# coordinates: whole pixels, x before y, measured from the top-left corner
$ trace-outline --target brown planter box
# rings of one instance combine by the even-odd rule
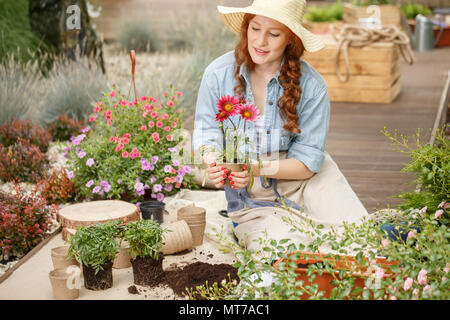
[[[391,103],[397,96],[401,89],[401,76],[399,58],[400,55],[396,46],[392,43],[376,43],[365,47],[359,48],[349,47],[348,51],[350,75],[348,82],[341,82],[336,73],[334,62],[334,58],[337,48],[337,43],[330,34],[319,35],[325,43],[325,48],[315,53],[304,52],[303,59],[309,63],[315,70],[319,72],[327,84],[330,101],[339,102],[382,103]],[[345,62],[343,53],[341,52],[339,63],[339,71],[343,76],[345,73]]]
[[[371,16],[367,11],[368,6],[356,6],[349,3],[343,3],[343,19],[344,23],[351,24],[360,24],[359,18],[367,18]],[[380,16],[381,24],[386,25],[392,25],[401,26],[401,15],[399,6],[393,5],[379,5],[380,11]]]

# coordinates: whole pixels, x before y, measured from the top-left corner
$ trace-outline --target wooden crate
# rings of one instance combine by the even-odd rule
[[[315,22],[305,21],[304,20],[303,25],[305,28],[313,33],[318,34],[322,34],[329,33],[330,31],[330,27],[331,25],[342,26],[343,22],[342,21],[326,22]]]
[[[344,23],[349,24],[360,24],[360,18],[368,18],[373,16],[373,14],[367,11],[368,6],[356,6],[349,3],[343,3],[343,19]],[[380,11],[380,16],[381,24],[386,25],[392,25],[401,26],[401,15],[399,6],[393,5],[379,5]]]
[[[337,43],[330,34],[318,35],[322,38],[326,45],[324,49],[318,52],[312,53],[305,52],[303,59],[313,66],[313,68],[321,74],[327,84],[329,93],[330,101],[341,102],[384,103],[391,103],[397,96],[401,89],[401,73],[399,59],[399,53],[397,47],[391,43],[377,43],[361,48],[350,47],[348,50],[350,75],[348,82],[341,82],[337,76],[334,64],[334,58],[337,48]],[[343,76],[345,73],[345,62],[343,53],[341,52],[339,63],[339,71]]]

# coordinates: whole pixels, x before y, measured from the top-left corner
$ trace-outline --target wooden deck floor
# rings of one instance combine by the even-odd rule
[[[381,132],[385,126],[391,134],[396,128],[400,134],[411,135],[415,132],[417,128],[421,128],[423,141],[428,143],[430,136],[430,130],[433,126],[438,109],[441,93],[444,87],[450,67],[450,46],[429,52],[415,52],[416,63],[410,66],[402,61],[402,86],[400,95],[390,104],[331,103],[331,116],[329,133],[327,143],[327,150],[336,162],[354,190],[366,208],[370,212],[383,208],[394,207],[401,202],[391,197],[403,190],[413,191],[416,186],[409,184],[415,177],[409,173],[399,172],[409,161],[409,157],[402,153],[394,151],[390,142]]]

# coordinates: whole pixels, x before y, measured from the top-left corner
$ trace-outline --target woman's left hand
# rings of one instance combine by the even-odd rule
[[[251,176],[247,170],[246,164],[245,166],[244,164],[243,171],[237,172],[231,172],[230,176],[229,177],[230,183],[233,189],[238,189],[246,187],[250,183],[251,177]]]

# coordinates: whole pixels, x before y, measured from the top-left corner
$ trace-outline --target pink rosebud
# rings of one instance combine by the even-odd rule
[[[173,107],[174,105],[173,101],[168,101],[167,104],[169,107]]]
[[[421,269],[419,272],[417,280],[418,282],[418,284],[422,285],[426,285],[427,283],[427,271],[425,269]]]
[[[110,94],[110,97],[115,97],[116,96],[116,92],[114,91],[113,90]]]
[[[128,154],[129,155],[127,151],[123,151],[122,153],[122,157],[124,158],[128,158]]]
[[[413,283],[413,279],[408,277],[405,281],[404,284],[403,288],[406,292],[407,291],[411,288]]]
[[[164,126],[164,131],[169,132],[171,130],[170,126],[166,126],[165,128]]]
[[[440,209],[436,211],[435,214],[434,218],[437,219],[442,215],[444,211],[442,210],[444,209]]]

